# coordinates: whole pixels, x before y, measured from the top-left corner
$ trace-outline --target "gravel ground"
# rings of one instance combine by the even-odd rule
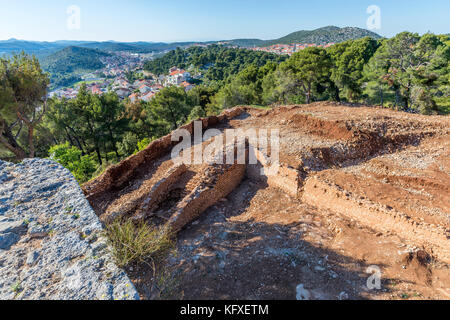
[[[75,180],[68,170],[50,160],[32,159],[16,165],[0,161],[0,300],[20,299],[27,300],[41,299],[58,300],[132,300],[139,299],[138,293],[126,274],[115,265],[102,235],[102,226]]]

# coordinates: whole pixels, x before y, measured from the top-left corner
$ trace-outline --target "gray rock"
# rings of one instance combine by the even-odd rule
[[[0,249],[4,250],[8,250],[15,244],[20,240],[20,236],[14,233],[3,233],[5,234],[0,234]]]
[[[30,266],[35,264],[39,257],[39,252],[37,251],[33,251],[29,253],[27,257],[26,264]]]
[[[47,234],[44,227],[36,223],[31,223],[33,224],[30,224],[28,231],[29,236],[32,238],[42,238],[46,236],[47,236]]]
[[[4,218],[0,218],[0,234],[5,233],[14,233],[19,234],[24,232],[26,228],[25,222],[21,221],[16,221]]]
[[[326,270],[325,268],[320,266],[316,266],[314,269],[315,271],[322,272]]]
[[[0,229],[0,300],[12,299],[33,300],[54,300],[139,299],[138,293],[126,274],[116,266],[103,236],[101,223],[84,196],[81,189],[69,171],[51,160],[29,159],[15,165],[0,161]],[[40,243],[38,251],[33,245],[38,238]],[[11,288],[16,288],[14,293]]]
[[[2,172],[0,172],[0,183],[6,183],[4,182],[11,180],[9,179],[13,179],[12,178],[5,169],[7,168],[5,166],[3,171],[2,169]],[[0,169],[1,171],[1,167]]]

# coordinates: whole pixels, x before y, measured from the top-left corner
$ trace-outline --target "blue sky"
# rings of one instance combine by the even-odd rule
[[[128,0],[124,1],[108,0],[0,0],[0,40],[12,38],[43,41],[66,40],[166,41],[181,41],[190,40],[197,41],[245,38],[274,39],[299,30],[308,30],[330,25],[335,25],[340,27],[351,26],[366,28],[366,22],[369,15],[365,12],[369,5],[378,5],[381,10],[381,29],[375,31],[384,36],[391,36],[406,30],[421,33],[429,31],[436,33],[450,33],[450,1],[446,0],[425,1],[421,0],[348,0],[344,1],[332,0],[184,0]],[[67,26],[67,8],[71,5],[77,5],[81,10],[81,20],[80,29],[69,30]]]

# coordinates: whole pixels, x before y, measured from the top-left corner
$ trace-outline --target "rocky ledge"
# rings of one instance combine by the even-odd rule
[[[102,225],[83,194],[78,184],[70,172],[51,160],[34,159],[15,165],[0,160],[0,300],[13,299],[31,300],[36,299],[65,300],[129,300],[140,299],[137,291],[125,273],[115,265],[102,233]]]

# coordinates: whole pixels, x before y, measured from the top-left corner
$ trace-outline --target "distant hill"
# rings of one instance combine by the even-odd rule
[[[99,58],[109,56],[110,54],[99,50],[79,47],[69,46],[46,57],[40,60],[42,67],[45,71],[50,73],[51,77],[52,87],[69,86],[81,80],[79,76],[82,73],[95,71],[104,67],[104,65]]]
[[[160,42],[132,42],[128,43],[111,41],[103,42],[81,41],[66,41],[46,42],[28,41],[13,39],[0,41],[0,55],[18,53],[24,51],[29,54],[35,54],[40,60],[52,54],[69,46],[73,46],[99,50],[109,52],[125,51],[139,53],[149,53],[154,52],[156,53],[164,51],[176,49],[178,47],[184,47],[194,44],[194,42],[166,43]]]
[[[69,46],[73,46],[110,52],[125,51],[139,53],[149,53],[154,52],[158,53],[163,51],[176,49],[176,48],[190,45],[195,42],[173,43],[161,43],[139,42],[130,43],[114,42],[100,42],[78,41],[67,41],[45,42],[28,41],[11,39],[9,40],[0,41],[0,56],[7,55],[24,51],[29,54],[33,54],[40,59],[45,58],[50,55]]]
[[[83,41],[61,41],[49,42],[29,41],[13,39],[8,40],[0,41],[0,56],[4,55],[8,55],[24,51],[28,54],[32,54],[41,60],[42,59],[58,51],[70,46],[76,46],[80,47],[89,42]]]
[[[8,39],[10,40],[0,41],[0,52],[20,52],[23,50],[29,52],[34,52],[42,50],[46,50],[56,48],[60,46],[57,43],[45,42],[28,41],[13,39]]]
[[[93,71],[103,67],[104,66],[100,59],[102,57],[111,56],[108,53],[94,49],[71,46],[65,48],[42,59],[41,60],[41,64],[44,70],[51,73],[70,73],[84,71]]]
[[[271,40],[247,39],[237,39],[229,41],[232,44],[245,47],[260,46],[268,46],[276,44],[308,43],[314,43],[319,44],[335,42],[336,43],[347,41],[347,40],[358,39],[366,37],[370,37],[374,39],[379,39],[383,37],[373,32],[364,29],[353,27],[340,28],[333,26],[325,27],[310,31],[305,30],[292,33],[282,38]]]
[[[96,42],[84,43],[78,46],[112,52],[121,51],[125,51],[139,53],[144,53],[159,52],[163,51],[176,49],[177,47],[181,47],[188,46],[194,44],[194,42],[165,43],[160,42],[156,43],[150,42],[134,42],[126,43],[109,41],[111,42]]]
[[[19,53],[23,51],[29,54],[33,54],[38,57],[50,54],[51,53],[64,47],[56,43],[46,42],[27,41],[14,39],[8,39],[10,40],[0,41],[0,56],[7,55],[14,53]]]

